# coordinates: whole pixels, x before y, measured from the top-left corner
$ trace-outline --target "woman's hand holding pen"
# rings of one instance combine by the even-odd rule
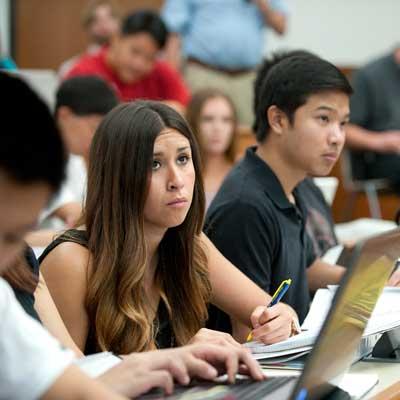
[[[298,318],[294,310],[286,304],[281,302],[270,307],[262,306],[257,307],[253,312],[251,316],[251,320],[253,328],[252,335],[252,339],[268,344],[276,343],[286,339],[292,335],[294,320]]]
[[[398,261],[396,264],[396,268],[395,270],[390,277],[387,283],[387,286],[394,286],[399,287],[400,285],[400,264]]]

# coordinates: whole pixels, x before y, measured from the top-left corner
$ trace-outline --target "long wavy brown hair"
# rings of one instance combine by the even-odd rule
[[[202,138],[200,132],[200,120],[202,111],[205,105],[210,99],[221,98],[225,100],[229,105],[231,109],[233,120],[233,132],[230,144],[229,145],[224,154],[227,160],[234,164],[237,152],[238,132],[238,123],[237,112],[231,98],[223,92],[215,88],[205,88],[194,93],[186,111],[187,120],[190,126],[193,130],[200,146],[200,152],[203,162],[205,161],[204,147],[202,143]]]
[[[122,354],[154,348],[157,331],[157,322],[153,318],[144,286],[145,271],[148,265],[147,248],[144,232],[144,209],[150,182],[154,143],[158,135],[167,128],[175,129],[189,140],[196,177],[192,203],[185,220],[181,225],[168,229],[158,248],[159,261],[155,276],[155,283],[168,311],[176,345],[184,345],[203,326],[207,316],[207,306],[211,290],[208,276],[207,259],[199,238],[203,225],[205,202],[198,147],[193,134],[182,116],[169,107],[161,103],[148,101],[137,101],[118,106],[107,115],[98,128],[91,146],[88,174],[87,198],[82,221],[86,225],[91,266],[88,281],[86,304],[91,325],[94,329],[98,350],[109,350]]]

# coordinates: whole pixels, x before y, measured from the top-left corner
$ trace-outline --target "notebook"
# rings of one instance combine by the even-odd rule
[[[397,229],[359,244],[355,250],[350,264],[340,286],[335,294],[331,309],[312,350],[308,357],[300,377],[288,376],[285,381],[280,377],[271,378],[263,382],[254,382],[248,381],[244,387],[242,383],[234,385],[208,384],[206,388],[197,385],[194,393],[192,388],[179,388],[179,392],[170,398],[175,399],[222,399],[239,400],[247,399],[257,400],[266,399],[315,400],[324,399],[328,396],[332,399],[352,399],[351,395],[339,387],[352,363],[361,338],[378,299],[394,267],[395,262],[400,253],[400,231]],[[365,379],[360,379],[358,385],[363,393],[371,388],[378,380],[365,375]],[[158,399],[163,398],[159,392],[151,392],[142,399]]]

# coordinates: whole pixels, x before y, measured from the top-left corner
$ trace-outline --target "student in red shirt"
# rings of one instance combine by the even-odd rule
[[[189,92],[179,73],[165,62],[157,60],[158,53],[164,47],[168,33],[165,24],[155,12],[145,10],[133,13],[127,16],[123,21],[120,32],[112,38],[110,46],[104,48],[94,55],[85,55],[67,74],[67,78],[78,75],[99,75],[113,86],[121,100],[128,101],[140,98],[164,101],[179,111],[183,111],[190,98]]]

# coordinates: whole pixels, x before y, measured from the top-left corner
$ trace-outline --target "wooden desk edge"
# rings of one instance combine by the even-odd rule
[[[400,382],[396,382],[378,394],[374,396],[371,400],[391,400],[400,399]]]

